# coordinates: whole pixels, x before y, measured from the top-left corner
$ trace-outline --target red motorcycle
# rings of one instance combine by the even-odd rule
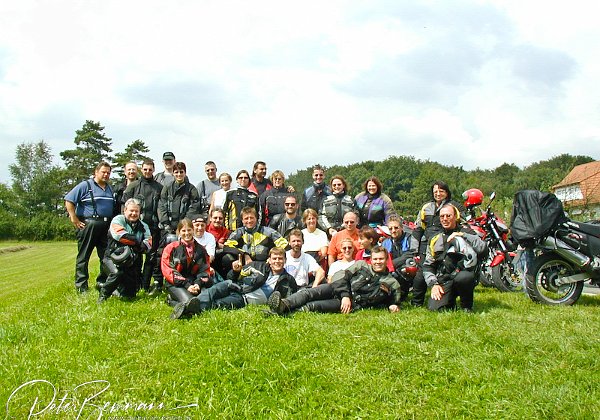
[[[503,220],[497,217],[491,209],[491,204],[496,196],[494,191],[490,196],[490,201],[485,211],[481,211],[481,215],[476,215],[475,209],[483,203],[483,193],[478,189],[469,189],[463,193],[464,205],[468,213],[467,222],[486,242],[488,246],[488,254],[482,264],[480,278],[480,282],[485,286],[492,286],[503,292],[515,291],[521,287],[521,281],[514,268],[513,261],[516,255],[513,244],[508,238],[509,229]]]

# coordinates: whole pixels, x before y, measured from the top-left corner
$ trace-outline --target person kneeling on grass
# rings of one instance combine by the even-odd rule
[[[185,314],[193,314],[199,311],[200,303],[197,298],[203,289],[210,287],[212,283],[209,261],[209,256],[204,247],[194,240],[194,226],[190,219],[185,218],[178,223],[177,230],[178,240],[168,244],[163,251],[161,259],[161,271],[168,284],[167,290],[169,303],[175,307],[170,318],[176,319]]]
[[[107,277],[106,281],[101,284],[98,303],[101,303],[108,299],[118,288],[121,296],[128,298],[134,298],[141,279],[142,254],[148,252],[152,247],[152,239],[148,225],[140,220],[140,202],[136,199],[130,199],[125,202],[124,209],[124,214],[116,216],[111,220],[108,235],[108,246],[103,259],[102,269]]]
[[[377,246],[372,249],[370,265],[363,261],[358,261],[346,269],[338,272],[332,277],[332,282],[320,285],[315,288],[305,288],[287,297],[276,291],[271,294],[268,303],[272,311],[280,315],[296,310],[318,312],[342,313],[347,314],[358,309],[369,308],[387,307],[390,312],[398,312],[401,298],[401,291],[398,282],[392,277],[387,268],[388,253],[385,248]]]
[[[429,301],[429,310],[436,311],[456,308],[456,297],[460,298],[461,309],[466,312],[472,312],[475,283],[475,272],[478,262],[478,256],[486,252],[487,245],[469,226],[460,226],[460,211],[451,204],[444,204],[439,212],[439,216],[443,231],[432,238],[426,251],[426,256],[423,266],[423,275],[427,285],[431,287],[431,297]]]

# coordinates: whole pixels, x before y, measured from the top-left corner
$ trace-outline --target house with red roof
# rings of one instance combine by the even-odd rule
[[[572,216],[581,216],[585,218],[600,219],[600,161],[596,161],[575,166],[562,181],[552,187],[552,192],[562,201],[566,211]]]

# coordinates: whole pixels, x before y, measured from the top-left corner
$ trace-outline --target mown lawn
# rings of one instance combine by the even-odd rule
[[[452,313],[434,314],[422,309],[405,308],[396,315],[381,311],[366,311],[349,315],[297,314],[288,318],[264,318],[260,307],[227,312],[215,311],[189,320],[169,321],[170,308],[161,300],[143,296],[130,303],[113,298],[101,306],[96,304],[97,292],[78,297],[72,284],[76,243],[68,242],[24,244],[31,247],[13,252],[1,252],[6,248],[23,244],[0,242],[0,300],[2,307],[0,323],[0,403],[6,418],[59,418],[127,416],[178,418],[533,418],[600,418],[600,298],[585,296],[573,307],[550,307],[533,304],[522,293],[506,294],[477,287],[475,314]]]

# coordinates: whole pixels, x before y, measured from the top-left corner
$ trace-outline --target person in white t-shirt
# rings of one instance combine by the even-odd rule
[[[326,233],[317,227],[318,219],[318,215],[316,211],[310,208],[304,211],[302,217],[303,222],[306,228],[302,230],[304,242],[302,248],[302,252],[309,254],[325,269],[327,268],[327,254],[329,242]]]
[[[296,282],[299,287],[308,287],[310,286],[315,287],[321,283],[325,278],[325,272],[312,256],[301,251],[303,243],[303,233],[298,229],[293,229],[289,235],[289,244],[291,249],[286,252],[286,257],[285,270],[295,278]],[[311,283],[311,277],[314,279]]]
[[[194,229],[194,239],[205,248],[210,258],[210,263],[212,264],[214,260],[215,256],[216,246],[216,241],[214,236],[210,233],[206,232],[206,228],[207,224],[204,216],[199,215],[194,217],[192,221]]]
[[[229,191],[231,187],[232,177],[229,173],[225,172],[220,174],[218,179],[220,184],[221,188],[217,190],[212,193],[211,198],[209,210],[209,215],[211,215],[213,210],[218,209],[223,209],[226,198],[227,191]]]
[[[341,241],[340,246],[343,258],[332,263],[329,269],[327,277],[327,281],[330,282],[333,275],[337,272],[346,269],[355,263],[354,254],[354,244],[351,238],[346,238]]]

